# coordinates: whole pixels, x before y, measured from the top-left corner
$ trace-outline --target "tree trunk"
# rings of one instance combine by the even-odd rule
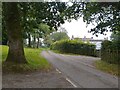
[[[33,48],[37,47],[36,46],[36,39],[35,34],[34,32],[33,39]]]
[[[37,48],[39,48],[39,45],[40,41],[38,36],[37,39],[38,40],[37,43]]]
[[[31,47],[31,37],[29,32],[28,35],[28,47]]]
[[[27,63],[24,53],[23,43],[22,36],[22,32],[20,24],[20,17],[17,4],[16,2],[10,2],[6,3],[6,2],[2,5],[4,5],[3,8],[5,5],[5,18],[7,31],[9,43],[9,48],[8,55],[6,61],[7,62],[23,63]]]

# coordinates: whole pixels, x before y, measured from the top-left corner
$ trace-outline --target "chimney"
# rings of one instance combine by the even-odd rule
[[[91,37],[91,40],[93,40],[93,37]]]

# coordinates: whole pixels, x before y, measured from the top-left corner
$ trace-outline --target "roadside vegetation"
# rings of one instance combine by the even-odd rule
[[[2,8],[0,10],[2,10],[2,16],[0,15],[2,18],[2,38],[0,39],[2,43],[2,45],[6,45],[9,44],[9,51],[7,46],[1,46],[3,50],[2,57],[2,62],[7,61],[6,62],[3,66],[4,71],[14,70],[18,72],[18,71],[22,71],[26,70],[26,71],[39,69],[48,68],[49,66],[48,62],[42,57],[40,55],[41,49],[29,49],[32,48],[40,48],[38,47],[42,45],[42,43],[41,39],[45,39],[43,41],[45,45],[49,47],[51,43],[55,42],[52,46],[51,47],[52,50],[57,50],[61,52],[68,53],[78,54],[82,55],[95,56],[95,46],[91,44],[87,43],[87,44],[80,42],[79,42],[72,40],[56,42],[54,41],[56,41],[64,39],[64,40],[69,38],[65,30],[62,29],[64,32],[57,33],[59,32],[54,33],[52,32],[58,31],[58,27],[65,23],[66,20],[71,21],[74,19],[77,20],[82,16],[84,22],[89,25],[93,24],[93,22],[96,22],[97,26],[96,24],[89,32],[93,34],[94,35],[98,36],[98,34],[104,34],[109,31],[113,32],[114,34],[113,36],[114,40],[108,45],[104,45],[106,46],[102,48],[102,60],[111,64],[116,64],[120,62],[120,38],[117,36],[120,36],[120,20],[119,14],[120,12],[120,3],[108,3],[102,2],[97,3],[85,2],[87,3],[81,2],[71,2],[71,5],[65,2],[59,2],[45,3],[41,2],[37,3],[28,3],[30,2],[22,3],[15,2],[17,3],[15,3],[6,2],[2,4]],[[31,48],[24,48],[23,44],[27,44],[28,43],[28,45],[25,45]],[[13,65],[9,64],[10,61]],[[24,40],[24,43],[21,41]],[[65,36],[63,39],[63,35]],[[25,40],[27,39],[28,41]],[[25,55],[24,53],[25,50]],[[16,68],[19,67],[21,68]]]
[[[120,58],[119,54],[120,52],[119,43],[118,39],[119,41],[120,39],[119,40],[120,36],[119,31],[118,34],[114,34],[113,33],[111,37],[112,37],[111,41],[107,40],[106,40],[102,42],[101,55],[101,60],[97,61],[95,61],[95,64],[96,68],[103,71],[111,74],[116,76],[120,76],[120,71],[119,66],[120,60],[119,62]],[[53,51],[57,53],[60,53],[72,55],[82,55],[95,56],[97,52],[96,53],[95,47],[94,45],[89,43],[85,43],[79,40],[60,40],[62,41],[58,41],[52,44],[50,48]],[[114,37],[112,36],[114,35]]]
[[[117,64],[111,64],[101,60],[99,61],[95,61],[95,64],[96,68],[103,71],[111,74],[116,76],[120,76],[120,72],[119,65]]]
[[[60,53],[64,53],[75,54],[83,55],[92,56],[96,56],[96,51],[95,53],[96,49],[95,51],[95,45],[88,42],[89,43],[86,43],[80,40],[60,40],[62,41],[58,41],[52,44],[50,48],[52,50],[54,50]]]
[[[3,71],[4,73],[9,72],[19,73],[20,72],[32,71],[36,70],[47,71],[50,69],[50,65],[45,58],[43,58],[40,54],[43,49],[43,48],[38,49],[26,48],[24,49],[25,53],[26,59],[28,63],[24,64],[20,64],[9,62],[5,62],[7,56],[8,50],[8,46],[1,45],[0,48],[2,47],[2,61],[3,65],[2,68],[3,66]],[[7,64],[4,64],[5,63]]]
[[[120,46],[120,41],[115,41],[117,42],[113,41],[110,41],[106,40],[102,43],[101,54],[101,60],[102,60],[109,63],[114,64],[119,64],[120,62],[120,48],[119,44]]]
[[[95,62],[95,66],[99,69],[112,74],[118,76],[120,76],[120,65],[119,67],[120,63],[120,33],[118,30],[115,34],[114,31],[111,36],[111,41],[107,40],[106,40],[102,42],[101,55],[101,61],[99,61]]]

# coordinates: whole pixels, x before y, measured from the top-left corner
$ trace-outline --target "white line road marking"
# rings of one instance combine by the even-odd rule
[[[56,71],[59,73],[62,73],[57,69],[56,67]]]
[[[75,87],[77,87],[72,81],[67,78],[65,79]],[[62,73],[57,69],[56,67],[56,71],[59,73]]]
[[[65,79],[75,87],[77,87],[72,81],[67,78]]]

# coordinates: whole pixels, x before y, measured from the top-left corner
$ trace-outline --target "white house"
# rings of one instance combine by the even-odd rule
[[[87,39],[85,35],[84,38],[80,38],[81,40],[85,42],[90,41],[88,42],[92,43],[96,45],[96,49],[99,50],[101,47],[102,40],[103,41],[106,39],[93,39],[93,37],[89,38],[88,37]]]

